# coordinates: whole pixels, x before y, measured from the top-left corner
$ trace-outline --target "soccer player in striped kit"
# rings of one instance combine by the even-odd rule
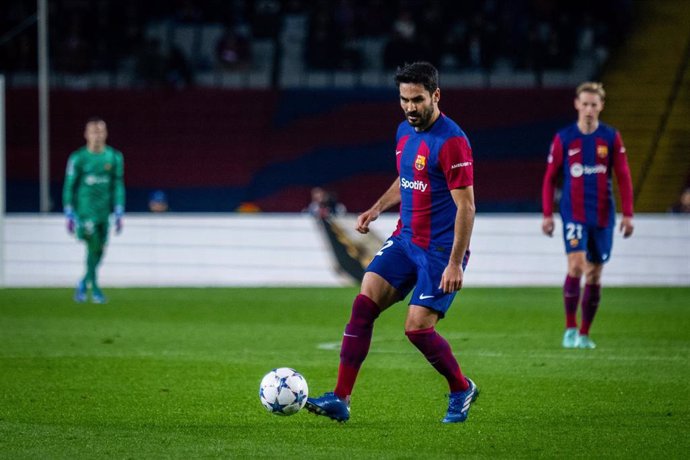
[[[477,385],[464,376],[448,342],[435,329],[436,324],[447,312],[457,292],[463,286],[463,275],[469,256],[469,245],[475,217],[472,151],[467,137],[457,124],[439,110],[440,95],[437,69],[427,62],[416,62],[398,69],[395,79],[399,90],[400,103],[406,118],[398,127],[395,153],[399,176],[373,206],[358,217],[356,230],[367,234],[371,222],[387,209],[400,204],[400,217],[397,228],[368,266],[358,295],[354,301],[349,322],[343,335],[337,381],[334,391],[317,398],[309,398],[306,407],[310,411],[342,422],[350,418],[350,397],[361,365],[368,353],[375,321],[382,312],[412,292],[405,325],[405,334],[412,343],[447,381],[450,389],[449,404],[443,423],[463,422],[467,418],[470,406],[478,394]]]
[[[559,131],[552,141],[542,188],[543,221],[542,232],[551,237],[554,230],[553,210],[554,194],[559,177],[563,179],[560,206],[568,265],[563,291],[565,308],[566,328],[562,342],[563,347],[592,349],[597,346],[588,335],[600,302],[601,292],[601,277],[604,264],[610,259],[615,223],[615,206],[612,190],[612,173],[615,173],[621,198],[623,216],[619,228],[625,239],[633,234],[633,188],[625,149],[620,133],[614,128],[599,121],[599,116],[604,107],[605,93],[602,83],[586,82],[577,87],[574,104],[578,114],[577,122]],[[581,299],[582,310],[579,331],[577,324],[577,310]],[[585,280],[584,291],[581,296],[581,279],[584,274]]]

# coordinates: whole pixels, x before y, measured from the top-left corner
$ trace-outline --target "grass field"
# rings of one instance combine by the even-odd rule
[[[690,451],[690,288],[605,288],[602,305],[592,331],[597,350],[561,350],[562,319],[560,290],[553,288],[508,289],[468,288],[458,296],[448,316],[437,328],[451,343],[465,373],[475,380],[482,392],[465,424],[442,425],[448,387],[403,335],[404,306],[400,303],[377,321],[372,348],[353,394],[351,421],[342,425],[303,411],[291,417],[270,416],[258,401],[258,382],[272,367],[293,366],[306,376],[312,395],[333,389],[338,361],[338,345],[355,289],[110,289],[108,306],[72,304],[71,291],[63,289],[0,289],[0,458],[350,458],[526,458],[545,457],[590,458],[687,458]]]

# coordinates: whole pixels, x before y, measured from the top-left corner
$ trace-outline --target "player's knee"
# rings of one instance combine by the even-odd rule
[[[568,275],[571,277],[576,278],[580,278],[583,276],[585,269],[584,271],[584,266],[576,263],[573,263],[568,265]]]
[[[418,348],[422,347],[426,344],[432,339],[435,334],[435,327],[417,328],[412,325],[409,329],[406,324],[405,334],[409,341]]]
[[[599,273],[591,273],[586,276],[586,284],[591,285],[597,285],[601,284],[601,274]]]
[[[366,295],[360,294],[354,300],[349,324],[354,327],[367,328],[372,328],[375,321],[381,312],[376,302]]]

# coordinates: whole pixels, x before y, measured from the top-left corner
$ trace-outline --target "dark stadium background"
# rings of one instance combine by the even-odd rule
[[[635,4],[626,0],[554,2],[536,0],[450,1],[382,0],[306,1],[113,1],[49,0],[50,105],[50,210],[59,213],[63,171],[68,154],[81,145],[84,120],[97,114],[109,122],[109,143],[126,154],[127,211],[146,211],[149,193],[160,188],[168,194],[171,210],[178,212],[230,212],[248,202],[267,212],[300,212],[309,201],[309,189],[318,185],[334,192],[350,212],[364,210],[395,177],[392,151],[396,125],[402,120],[392,77],[395,66],[416,59],[426,59],[440,67],[443,111],[458,121],[470,137],[475,155],[477,208],[479,212],[536,212],[540,210],[540,184],[549,143],[555,130],[576,117],[571,102],[575,80],[600,77],[634,28]],[[36,1],[10,0],[0,20],[0,71],[6,76],[7,164],[7,211],[32,212],[39,211],[38,96],[36,85],[36,24],[31,22]]]

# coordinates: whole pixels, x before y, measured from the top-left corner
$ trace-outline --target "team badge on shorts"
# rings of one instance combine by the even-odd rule
[[[415,161],[415,168],[418,170],[423,170],[426,164],[426,157],[425,157],[422,155],[417,155],[417,157]]]
[[[579,239],[572,239],[568,241],[571,247],[573,247],[573,248],[578,246],[579,244]]]

